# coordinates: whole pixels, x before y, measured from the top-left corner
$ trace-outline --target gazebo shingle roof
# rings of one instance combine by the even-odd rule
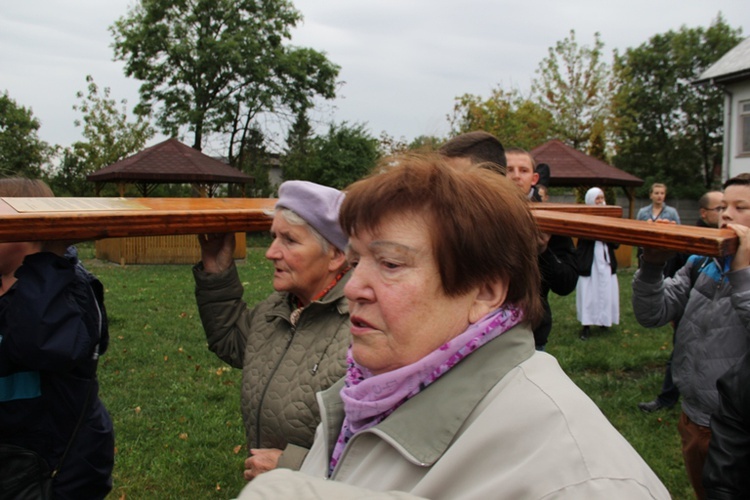
[[[253,182],[253,177],[202,153],[182,143],[173,137],[169,139],[101,169],[87,176],[87,180],[94,182],[111,182],[115,181],[134,182],[171,183],[247,183]]]
[[[531,153],[537,163],[547,163],[550,168],[550,186],[610,186],[637,187],[643,185],[644,181],[637,177],[566,145],[559,140],[551,140],[532,150]]]

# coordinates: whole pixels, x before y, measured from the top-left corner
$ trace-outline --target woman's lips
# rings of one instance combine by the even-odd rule
[[[351,333],[355,335],[365,333],[371,331],[375,329],[372,325],[360,317],[356,316],[350,316],[351,328]]]

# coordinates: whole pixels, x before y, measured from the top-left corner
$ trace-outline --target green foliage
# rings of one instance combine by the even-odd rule
[[[571,29],[569,37],[549,48],[548,55],[540,64],[537,70],[538,78],[533,81],[532,90],[540,105],[552,115],[552,128],[554,135],[574,148],[583,151],[594,149],[600,155],[602,137],[606,138],[606,125],[609,119],[611,69],[602,59],[604,44],[601,40],[599,33],[595,33],[593,47],[579,45],[575,37],[575,31]]]
[[[305,162],[299,165],[297,171],[289,172],[285,170],[285,180],[294,178],[311,181],[341,189],[369,173],[375,165],[380,157],[379,142],[376,138],[372,137],[362,124],[350,125],[344,122],[340,125],[331,124],[326,135],[313,137],[309,141],[310,152]]]
[[[41,124],[38,119],[34,117],[31,109],[20,105],[14,100],[10,98],[7,92],[2,92],[0,96],[0,177],[19,176],[30,178],[40,178],[43,173],[43,166],[48,160],[53,151],[48,144],[40,139],[37,134]]]
[[[505,146],[518,147],[529,150],[553,138],[553,118],[551,113],[534,101],[523,97],[518,90],[507,91],[497,88],[492,91],[490,97],[485,99],[475,95],[465,94],[455,100],[453,112],[449,118],[452,136],[475,130],[483,130],[497,136]]]
[[[242,477],[243,463],[247,450],[239,403],[241,371],[228,366],[208,350],[195,303],[191,266],[120,266],[87,260],[85,265],[105,283],[106,304],[110,320],[110,349],[101,359],[99,370],[102,398],[114,421],[116,436],[116,457],[112,498],[235,498],[245,482]],[[272,268],[264,258],[262,248],[250,248],[248,262],[239,262],[240,277],[246,290],[245,299],[251,304],[265,298],[272,290],[271,282]],[[90,255],[85,245],[80,250],[82,256]]]
[[[286,179],[298,179],[303,178],[305,172],[308,167],[309,159],[312,153],[312,146],[311,142],[313,135],[312,128],[306,110],[301,110],[297,113],[295,121],[289,129],[286,141],[286,147],[284,156],[282,163],[284,175]]]
[[[117,453],[115,460],[113,498],[235,498],[244,484],[241,474],[246,448],[239,404],[241,370],[230,368],[208,350],[196,307],[190,266],[160,265],[123,267],[94,260],[91,242],[78,247],[86,266],[104,282],[107,309],[110,317],[111,346],[100,362],[101,395],[115,423]],[[637,402],[651,400],[658,392],[671,347],[671,326],[648,330],[637,325],[630,306],[633,269],[618,270],[622,323],[605,331],[594,329],[588,342],[579,341],[580,324],[576,320],[575,293],[565,297],[549,294],[555,322],[547,349],[578,385],[594,400],[601,410],[651,466],[676,500],[694,499],[684,471],[676,425],[680,414],[677,408],[655,414],[645,414],[636,409]],[[272,267],[263,255],[269,241],[267,233],[248,234],[248,259],[237,262],[247,304],[253,304],[270,294]]]
[[[115,59],[125,61],[125,73],[144,82],[140,88],[141,102],[138,109],[146,113],[158,104],[157,123],[165,133],[174,136],[180,127],[186,126],[195,134],[193,148],[201,149],[205,135],[212,132],[230,132],[228,159],[235,165],[236,154],[244,150],[256,117],[261,113],[289,109],[293,111],[310,106],[315,95],[330,98],[335,97],[335,82],[339,69],[322,54],[311,49],[285,46],[284,41],[291,39],[291,31],[301,19],[301,15],[288,0],[198,0],[192,1],[142,0],[110,28],[114,38]]]
[[[731,28],[720,15],[708,28],[682,28],[652,37],[639,47],[627,49],[622,56],[616,54],[614,68],[617,84],[617,90],[613,100],[616,128],[616,166],[644,179],[645,183],[639,194],[645,195],[652,182],[665,182],[674,195],[696,198],[715,185],[722,160],[723,126],[723,95],[720,89],[712,85],[696,86],[692,84],[701,73],[741,40],[741,30]]]
[[[247,140],[240,161],[241,169],[254,177],[254,181],[251,192],[246,194],[249,196],[258,197],[270,197],[274,191],[274,186],[271,186],[269,175],[269,163],[271,156],[266,149],[264,143],[264,137],[262,132],[255,128],[249,130],[249,140]],[[230,196],[241,196],[237,191],[237,186],[230,186]]]
[[[138,116],[134,122],[128,122],[127,100],[121,100],[119,110],[117,101],[110,97],[110,90],[107,86],[101,91],[91,75],[87,75],[87,94],[77,92],[78,103],[72,108],[82,114],[82,119],[76,119],[75,126],[82,126],[83,141],[77,141],[71,147],[64,150],[60,167],[51,180],[52,185],[58,195],[84,196],[93,194],[93,184],[86,180],[87,175],[116,162],[142,149],[148,140],[153,137],[154,131],[145,116]]]

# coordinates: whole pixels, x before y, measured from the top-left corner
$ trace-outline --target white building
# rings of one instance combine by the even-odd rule
[[[695,84],[708,83],[719,87],[725,92],[724,119],[724,140],[722,174],[722,181],[742,173],[750,173],[750,36],[728,52],[701,75]]]

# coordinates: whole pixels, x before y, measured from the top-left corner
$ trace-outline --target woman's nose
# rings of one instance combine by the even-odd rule
[[[344,294],[347,299],[354,302],[356,301],[367,300],[372,297],[372,290],[367,284],[368,282],[367,273],[364,266],[361,263],[354,267],[350,278],[344,288]]]
[[[273,239],[266,252],[265,257],[269,260],[276,260],[280,258],[280,252],[278,248],[277,240]]]

